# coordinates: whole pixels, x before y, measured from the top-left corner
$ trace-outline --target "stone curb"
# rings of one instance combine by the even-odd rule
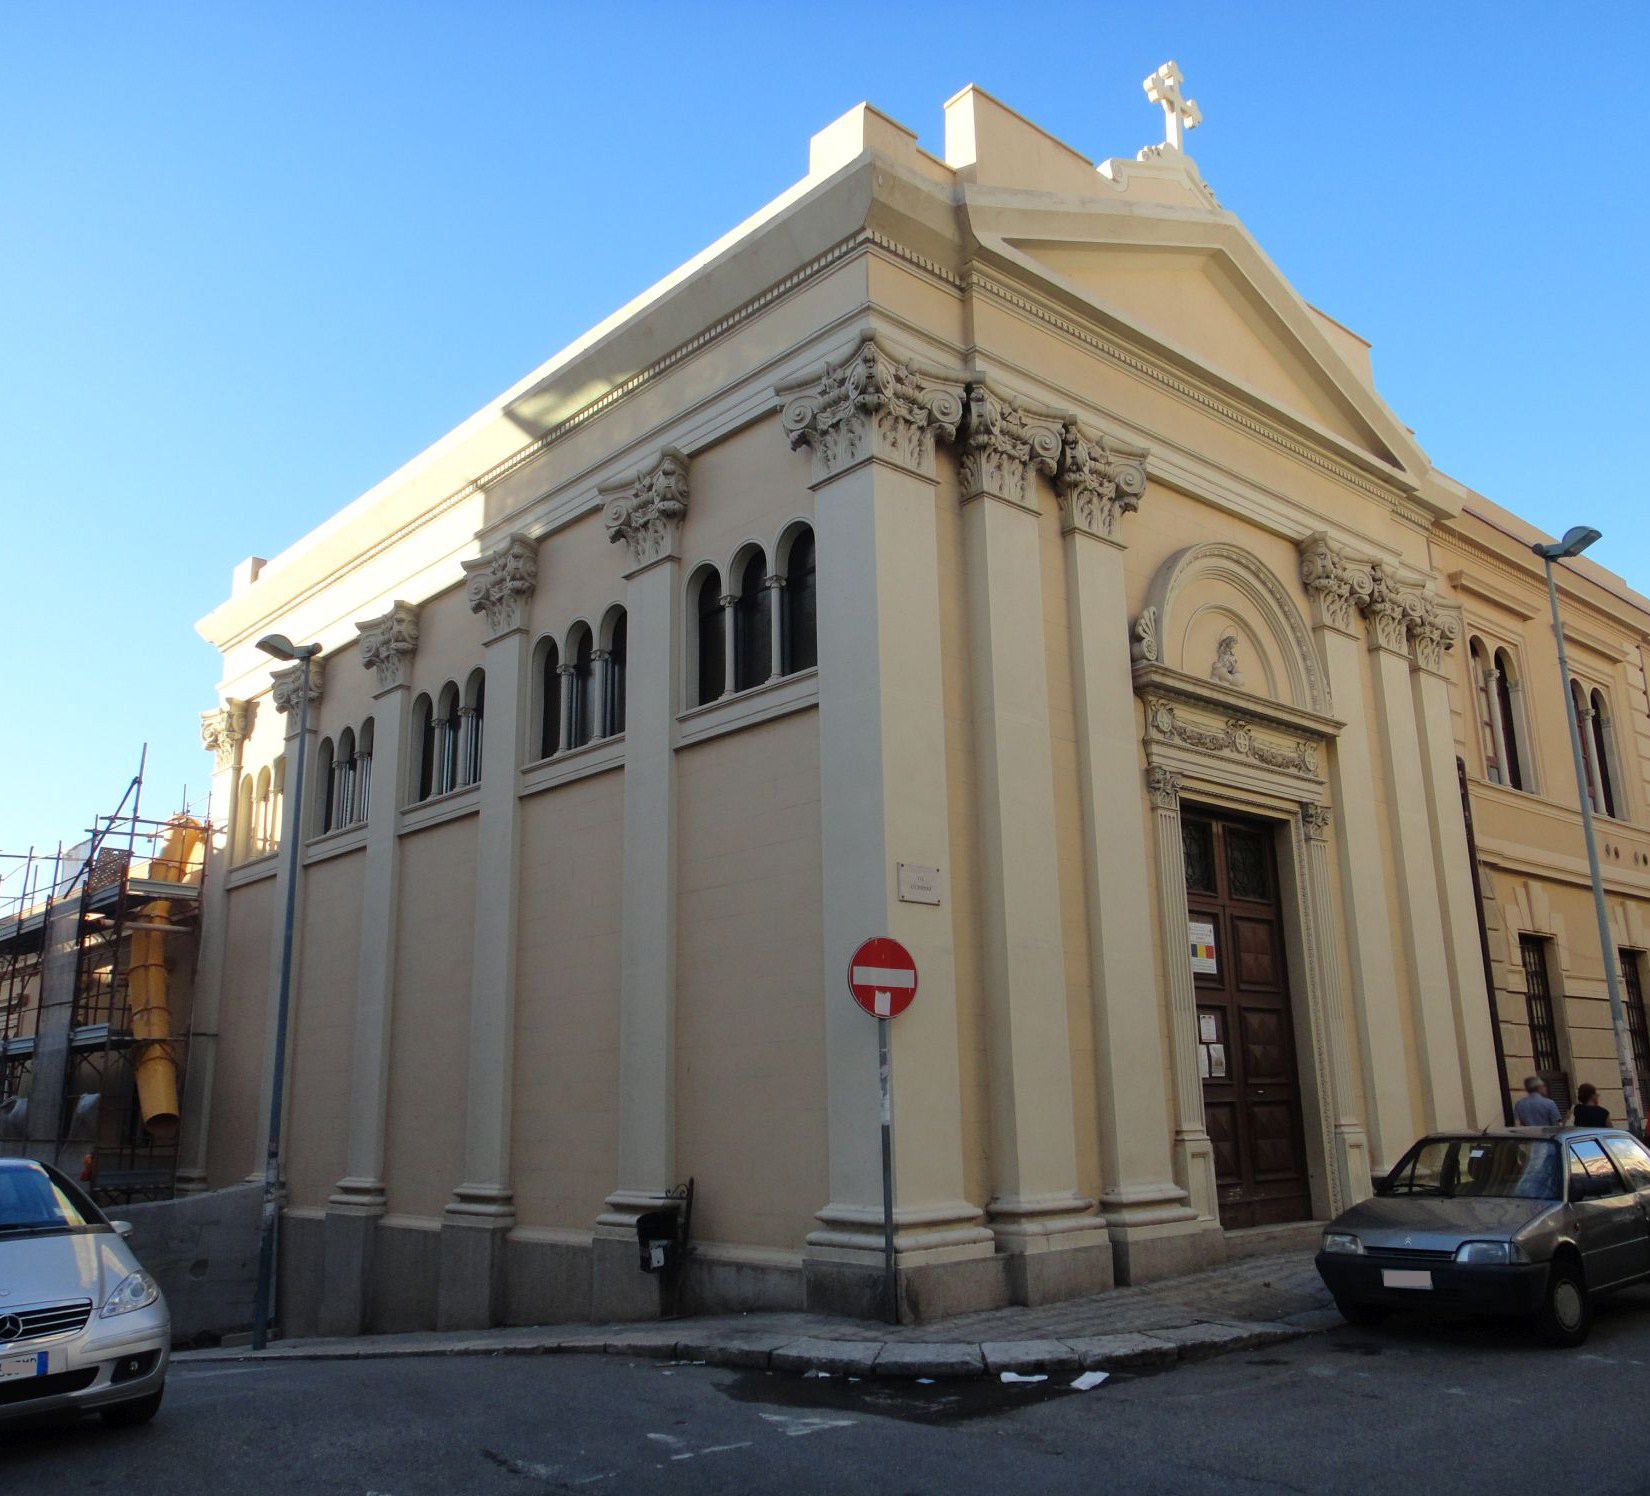
[[[1296,1339],[1330,1327],[1319,1315],[1299,1315],[1294,1322],[1202,1322],[1170,1328],[1096,1336],[1012,1341],[855,1341],[744,1332],[720,1336],[693,1333],[690,1327],[499,1338],[482,1335],[407,1336],[403,1345],[341,1341],[318,1345],[295,1340],[258,1353],[246,1348],[182,1351],[172,1357],[174,1364],[399,1359],[411,1357],[499,1355],[610,1354],[731,1368],[898,1378],[957,1378],[1009,1372],[1054,1374],[1082,1369],[1144,1371]]]

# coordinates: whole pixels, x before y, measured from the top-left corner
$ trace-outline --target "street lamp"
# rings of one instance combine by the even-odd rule
[[[267,1146],[263,1184],[260,1251],[252,1327],[253,1349],[263,1350],[268,1338],[278,1219],[279,1156],[299,852],[302,839],[305,756],[312,659],[321,652],[319,644],[296,646],[283,634],[269,634],[257,641],[257,648],[278,661],[300,663],[299,726],[287,868]]]
[[[1618,967],[1610,930],[1594,830],[1591,798],[1585,769],[1579,722],[1573,697],[1555,579],[1554,561],[1575,557],[1599,539],[1602,533],[1592,527],[1579,526],[1569,529],[1558,543],[1532,545],[1531,550],[1543,559],[1565,705],[1593,897],[1628,1126],[1634,1134],[1643,1137],[1643,1120],[1638,1094],[1636,1070],[1620,987]]]

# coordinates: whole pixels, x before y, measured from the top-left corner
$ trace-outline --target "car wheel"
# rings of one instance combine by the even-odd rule
[[[1556,1347],[1573,1348],[1585,1343],[1590,1331],[1592,1315],[1591,1299],[1578,1265],[1561,1259],[1551,1264],[1545,1298],[1534,1319],[1536,1332],[1543,1341]]]
[[[1380,1325],[1386,1317],[1386,1311],[1379,1307],[1336,1298],[1335,1302],[1337,1310],[1349,1324],[1360,1327],[1370,1328]]]
[[[139,1426],[151,1420],[159,1410],[162,1402],[164,1386],[147,1396],[103,1409],[100,1414],[102,1421],[108,1426],[118,1428]]]

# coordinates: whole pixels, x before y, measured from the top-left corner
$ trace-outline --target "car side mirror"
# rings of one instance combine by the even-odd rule
[[[133,1234],[134,1228],[132,1223],[120,1220],[114,1220],[109,1223],[113,1231],[123,1239],[128,1238]]]

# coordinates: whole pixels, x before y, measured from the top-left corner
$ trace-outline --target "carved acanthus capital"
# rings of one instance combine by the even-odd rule
[[[1183,781],[1179,776],[1161,765],[1153,765],[1147,771],[1147,788],[1155,809],[1166,811],[1178,810]]]
[[[652,465],[639,471],[633,479],[606,485],[599,490],[606,501],[604,519],[611,543],[626,542],[636,568],[676,554],[676,543],[689,503],[689,458],[676,448],[664,448]]]
[[[1370,631],[1370,648],[1379,648],[1402,654],[1408,654],[1408,626],[1412,608],[1418,607],[1415,592],[1400,585],[1393,569],[1385,563],[1377,561],[1370,568],[1372,586],[1369,594],[1359,601]]]
[[[222,770],[232,767],[238,746],[249,736],[249,703],[228,698],[222,707],[201,714],[201,737],[203,748],[214,753],[216,770]]]
[[[982,382],[967,386],[964,423],[959,441],[959,473],[962,498],[993,497],[1036,509],[1031,479],[1035,470],[1052,477],[1061,455],[1062,427],[1058,417],[1029,410],[1011,397],[1000,394]]]
[[[527,605],[536,587],[538,564],[536,544],[529,536],[518,533],[509,536],[491,551],[477,558],[460,562],[466,576],[466,595],[471,611],[485,615],[489,637],[494,637],[524,626]]]
[[[1352,558],[1345,547],[1321,534],[1309,538],[1300,545],[1302,581],[1313,601],[1316,625],[1329,625],[1346,633],[1354,632],[1354,613],[1365,605],[1373,586],[1370,563]]]
[[[1327,840],[1333,817],[1331,807],[1320,802],[1306,801],[1301,806],[1303,832],[1308,841],[1319,842]]]
[[[808,446],[814,458],[814,482],[822,482],[867,459],[880,459],[931,479],[936,438],[953,439],[964,416],[963,380],[919,368],[916,364],[899,359],[868,334],[845,362],[828,366],[822,378],[778,391],[784,402],[782,422],[792,449]]]
[[[1415,592],[1416,606],[1405,614],[1409,645],[1414,662],[1421,669],[1434,674],[1444,674],[1444,654],[1453,647],[1461,635],[1462,627],[1458,612],[1441,606],[1433,593],[1424,590]]]
[[[412,657],[416,651],[419,634],[419,610],[411,604],[396,599],[389,611],[377,617],[356,623],[363,666],[376,672],[379,691],[406,684]]]
[[[1062,448],[1055,485],[1061,509],[1062,534],[1080,531],[1108,539],[1116,539],[1121,517],[1138,509],[1146,482],[1146,451],[1120,447],[1103,436],[1089,436],[1074,422],[1067,422],[1062,433]]]
[[[272,672],[272,699],[276,710],[283,714],[294,714],[299,710],[305,662],[298,662]],[[308,700],[311,708],[320,701],[324,690],[324,662],[319,656],[308,660],[309,678]]]

